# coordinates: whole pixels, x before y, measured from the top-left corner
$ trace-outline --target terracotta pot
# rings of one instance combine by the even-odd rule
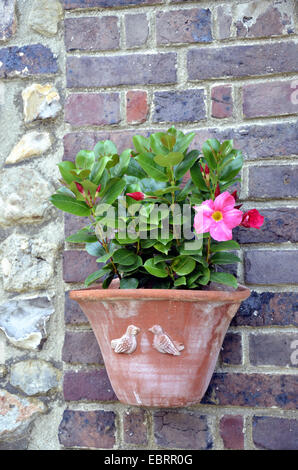
[[[122,403],[139,406],[162,407],[182,407],[200,402],[209,384],[227,329],[241,302],[249,296],[250,291],[242,286],[233,292],[213,290],[196,291],[188,290],[129,289],[125,290],[115,289],[90,289],[71,291],[70,298],[78,302],[91,324],[101,349],[110,381],[118,398]],[[150,329],[155,325],[162,327],[163,333],[155,326],[155,335]],[[130,327],[128,336],[123,337],[129,325],[133,325],[138,328]]]

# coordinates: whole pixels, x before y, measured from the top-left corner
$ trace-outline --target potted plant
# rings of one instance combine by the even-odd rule
[[[193,132],[186,134],[172,127],[166,132],[157,132],[146,138],[137,134],[133,139],[135,150],[127,149],[119,155],[114,144],[108,140],[98,142],[92,151],[79,151],[74,162],[64,161],[58,165],[62,178],[62,186],[51,198],[51,202],[61,210],[90,219],[88,225],[66,239],[68,242],[84,244],[88,253],[97,258],[99,270],[89,275],[85,282],[86,287],[97,282],[102,282],[86,289],[70,291],[70,297],[78,302],[88,318],[99,343],[111,383],[120,402],[135,405],[165,407],[174,406],[185,406],[200,402],[209,384],[226,331],[241,302],[249,296],[249,290],[239,285],[232,274],[222,271],[222,266],[241,261],[234,252],[240,247],[232,238],[232,229],[239,225],[258,228],[263,224],[263,217],[254,209],[244,214],[235,203],[237,196],[236,190],[231,195],[228,190],[238,179],[243,163],[241,151],[234,149],[232,139],[221,143],[215,139],[206,140],[201,150],[187,150],[195,136]]]

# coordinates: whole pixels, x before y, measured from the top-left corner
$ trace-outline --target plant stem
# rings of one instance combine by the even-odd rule
[[[207,255],[206,260],[209,265],[210,249],[211,241],[211,237],[209,233],[208,239],[207,250]]]

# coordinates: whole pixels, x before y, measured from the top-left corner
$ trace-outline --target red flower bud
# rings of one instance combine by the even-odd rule
[[[260,229],[264,221],[264,216],[263,216],[259,213],[257,209],[252,209],[245,213],[244,213],[241,224],[240,225],[245,227],[248,228],[255,228]]]
[[[215,196],[215,199],[220,193],[220,188],[218,182],[217,184],[214,196]]]
[[[238,198],[237,191],[237,190],[236,190],[231,194],[232,196],[235,200],[236,202]]]
[[[78,191],[83,195],[84,195],[84,189],[82,185],[80,183],[76,182],[75,183],[75,184],[77,188]]]
[[[96,190],[96,194],[98,194],[101,190],[101,185],[100,183]]]
[[[126,193],[126,195],[131,197],[132,198],[137,201],[140,201],[144,199],[145,198],[145,194],[141,192],[134,192],[132,193]]]
[[[200,163],[200,168],[201,172],[205,172],[205,175],[209,175],[210,171],[208,166],[209,165],[205,164],[205,168],[204,169]]]

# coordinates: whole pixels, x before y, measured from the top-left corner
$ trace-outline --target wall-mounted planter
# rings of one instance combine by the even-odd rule
[[[228,326],[243,300],[249,296],[250,291],[242,286],[234,291],[212,290],[194,291],[190,290],[126,289],[89,289],[72,291],[69,296],[78,302],[91,324],[101,349],[110,380],[117,397],[122,403],[139,406],[168,407],[183,407],[200,402],[209,384]]]

